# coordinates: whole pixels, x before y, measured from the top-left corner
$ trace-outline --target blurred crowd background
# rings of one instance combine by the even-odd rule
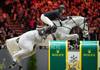
[[[89,19],[87,20],[88,24],[90,37],[90,40],[99,40],[100,42],[100,4],[99,0],[0,0],[0,46],[4,46],[2,45],[4,44],[6,39],[17,36],[29,30],[36,29],[37,26],[42,26],[44,25],[42,21],[40,19],[40,15],[43,13],[50,11],[59,7],[59,5],[64,4],[66,8],[65,7],[66,12],[62,15],[67,16],[81,16],[86,17]]]

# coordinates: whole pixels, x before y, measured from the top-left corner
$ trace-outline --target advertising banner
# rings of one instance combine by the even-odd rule
[[[49,46],[48,56],[49,55],[48,59],[49,61],[48,60],[49,65],[48,70],[65,70],[66,66],[66,57],[67,53],[66,55],[67,46],[66,48],[67,42],[65,41],[50,41]]]
[[[81,57],[81,70],[98,70],[98,61],[99,47],[99,42],[97,41],[81,41],[80,44],[81,55],[80,53]]]
[[[69,44],[69,41],[50,41],[49,43],[48,58],[48,70],[99,70],[99,42],[97,41],[80,41],[79,45],[78,43],[77,46],[77,50],[76,47],[76,43],[74,44]],[[70,48],[71,47],[73,48]]]

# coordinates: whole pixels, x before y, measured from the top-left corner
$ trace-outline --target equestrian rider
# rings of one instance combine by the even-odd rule
[[[63,12],[64,14],[65,10],[65,6],[64,5],[60,5],[58,9],[51,11],[48,12],[41,15],[41,20],[46,24],[52,27],[52,30],[56,28],[56,27],[52,21],[53,20],[58,19],[62,19],[62,17],[61,16]]]

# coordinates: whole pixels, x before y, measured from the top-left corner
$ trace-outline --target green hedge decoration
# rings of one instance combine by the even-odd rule
[[[28,65],[28,70],[37,70],[36,63],[36,55],[32,55],[29,60]]]

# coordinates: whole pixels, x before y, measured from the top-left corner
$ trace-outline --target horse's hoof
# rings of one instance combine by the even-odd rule
[[[9,65],[11,66],[8,66],[9,69],[12,69],[16,66]]]
[[[19,66],[19,70],[23,70],[23,67],[21,66]]]
[[[7,67],[10,69],[11,69],[15,67],[16,66],[16,62],[14,62],[9,66]]]

